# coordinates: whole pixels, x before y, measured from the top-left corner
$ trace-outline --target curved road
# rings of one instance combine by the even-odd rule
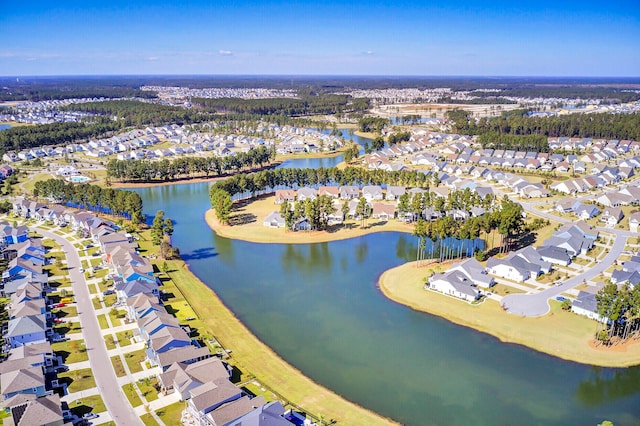
[[[550,309],[548,302],[548,298],[553,298],[565,291],[569,290],[578,285],[595,277],[615,263],[624,250],[627,237],[636,236],[640,234],[629,231],[619,230],[609,228],[597,227],[597,230],[609,233],[614,235],[614,243],[608,254],[599,262],[593,267],[579,275],[563,282],[558,285],[535,294],[514,294],[506,296],[501,300],[507,311],[514,314],[525,316],[541,316],[546,314]],[[530,213],[552,220],[565,223],[573,223],[573,221],[566,219],[540,211],[534,208],[534,204],[521,202],[524,210]]]
[[[54,233],[37,228],[30,229],[56,241],[63,249],[66,255],[72,287],[75,297],[80,322],[91,369],[93,373],[97,387],[109,413],[116,424],[125,426],[134,425],[143,425],[142,421],[136,414],[117,381],[100,329],[94,310],[90,295],[84,275],[79,271],[81,267],[81,261],[76,248],[64,238]]]

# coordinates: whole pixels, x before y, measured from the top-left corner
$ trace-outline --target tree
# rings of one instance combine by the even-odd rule
[[[153,220],[152,225],[151,232],[153,245],[160,245],[162,241],[163,237],[164,217],[164,213],[162,210],[158,210]]]
[[[230,216],[231,209],[233,204],[230,194],[222,189],[217,190],[212,192],[211,199],[211,204],[215,211],[216,216],[219,221],[224,224],[228,224]]]
[[[343,220],[347,220],[346,219],[348,216],[350,210],[348,201],[344,201],[342,205],[341,211],[343,216]]]
[[[361,222],[361,227],[364,227],[366,223],[366,219],[369,217],[370,211],[369,205],[365,198],[364,197],[360,197],[358,204],[356,208],[356,215],[360,218]]]

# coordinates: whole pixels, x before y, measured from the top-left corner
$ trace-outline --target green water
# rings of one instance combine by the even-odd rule
[[[331,243],[303,245],[257,244],[230,240],[216,236],[203,221],[208,204],[208,184],[186,184],[139,190],[147,213],[152,215],[160,208],[176,222],[173,240],[194,273],[218,293],[223,300],[256,335],[285,359],[310,377],[347,398],[381,414],[410,425],[594,425],[605,419],[613,420],[616,425],[640,425],[640,369],[602,369],[566,362],[516,345],[504,344],[492,337],[407,308],[386,299],[376,287],[377,279],[384,270],[415,258],[415,240],[408,234],[384,233]]]

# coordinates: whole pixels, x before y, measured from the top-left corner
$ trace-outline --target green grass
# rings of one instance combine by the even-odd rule
[[[60,324],[53,327],[53,330],[57,333],[61,335],[67,334],[82,333],[82,328],[79,322],[65,322],[67,323]]]
[[[56,313],[57,312],[64,314],[59,316],[64,317],[75,317],[78,315],[77,308],[76,306],[64,306],[66,307],[54,309],[52,312]]]
[[[62,373],[58,374],[59,380],[68,383],[68,389],[69,393],[71,393],[92,388],[96,386],[94,377],[93,377],[91,369],[87,368],[88,369],[81,369]]]
[[[120,326],[122,322],[121,320],[126,317],[126,313],[123,311],[115,308],[111,308],[109,312],[109,316],[111,320],[111,322],[114,327],[119,326]]]
[[[145,426],[157,426],[158,424],[151,414],[147,414],[149,413],[145,414],[140,417],[143,422]]]
[[[145,399],[149,402],[153,401],[158,399],[158,391],[155,386],[158,384],[158,379],[154,377],[155,378],[142,379],[137,382],[140,391]]]
[[[133,407],[138,407],[136,406],[142,405],[142,401],[138,395],[133,384],[126,384],[122,386],[122,389],[127,398]],[[174,424],[180,424],[178,423],[180,422],[176,423]]]
[[[90,265],[93,267],[97,266],[102,263],[102,258],[100,257],[92,257],[90,260]]]
[[[180,424],[181,415],[183,410],[185,407],[185,402],[177,402],[167,406],[160,409],[155,412],[165,424],[170,425],[175,425]]]
[[[92,302],[95,310],[102,309],[103,307],[100,301],[100,298],[98,297],[94,297],[96,298],[92,298]]]
[[[142,350],[131,352],[125,354],[125,360],[128,366],[131,373],[142,371],[142,366],[140,365],[146,358],[145,350],[143,348]]]
[[[104,300],[105,306],[110,307],[117,301],[117,296],[114,294],[106,296],[105,295]]]
[[[491,288],[491,292],[495,293],[495,294],[503,296],[508,294],[523,293],[525,292],[521,290],[520,289],[503,284],[497,284],[492,287]]]
[[[78,362],[87,361],[88,357],[86,350],[85,345],[83,340],[70,340],[72,341],[60,342],[51,344],[53,351],[62,357],[65,364],[70,364]]]
[[[97,317],[99,324],[101,329],[105,329],[109,328],[109,327],[106,316],[105,314],[99,314]]]
[[[111,362],[114,368],[117,377],[121,377],[126,375],[126,372],[123,365],[119,355],[116,355],[111,357]]]
[[[113,335],[109,334],[104,336],[104,339],[107,350],[115,349],[116,347],[116,343],[114,338]]]
[[[131,345],[131,343],[130,338],[126,337],[127,335],[132,336],[132,332],[130,331],[120,331],[122,332],[117,332],[116,335],[118,343],[121,347],[125,347],[126,346]]]
[[[101,413],[107,410],[106,409],[105,405],[100,395],[97,394],[69,402],[69,408],[73,414],[75,414],[81,417],[83,415],[90,412],[97,413]]]

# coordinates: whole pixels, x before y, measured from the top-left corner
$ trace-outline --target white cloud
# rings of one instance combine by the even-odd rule
[[[147,59],[145,60],[150,61],[155,61],[159,60],[159,57],[155,56],[150,56],[152,57],[147,57]]]
[[[232,56],[233,54],[233,52],[229,50],[219,50],[219,55],[226,56]]]

